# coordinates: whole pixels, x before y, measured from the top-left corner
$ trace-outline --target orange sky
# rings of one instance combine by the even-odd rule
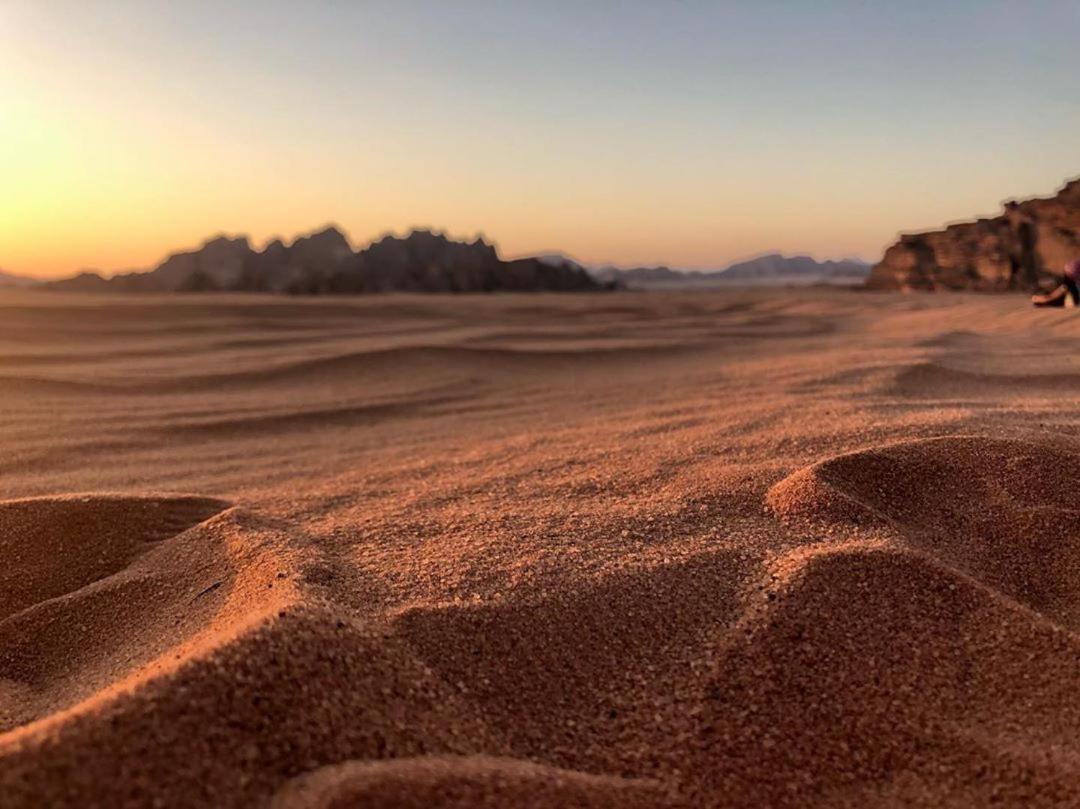
[[[0,13],[0,269],[50,277],[93,266],[107,272],[152,266],[170,251],[193,247],[216,232],[247,233],[258,243],[337,222],[358,245],[385,232],[429,225],[466,238],[482,232],[508,255],[560,249],[586,262],[712,267],[768,250],[876,258],[897,232],[992,212],[1006,196],[1050,193],[1080,168],[1074,142],[1079,115],[1074,92],[1043,77],[1077,75],[1075,47],[1037,61],[1023,47],[990,59],[983,52],[1017,25],[1036,26],[1031,53],[1043,53],[1063,23],[1048,12],[1026,12],[1021,22],[982,15],[981,32],[959,13],[865,12],[843,3],[798,20],[766,13],[769,4],[722,11],[690,2],[659,16],[645,3],[616,19],[568,4],[464,4],[452,16],[442,4],[372,4],[356,8],[267,4],[165,8],[104,0],[90,4],[8,0]],[[949,26],[967,26],[967,40],[950,43]],[[908,27],[926,25],[914,47]]]

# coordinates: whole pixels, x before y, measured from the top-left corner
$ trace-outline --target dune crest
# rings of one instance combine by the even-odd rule
[[[800,550],[778,561],[779,585],[764,608],[723,646],[701,717],[698,759],[693,766],[697,800],[709,806],[987,805],[999,800],[1012,805],[1070,804],[1080,799],[1078,751],[1072,729],[1080,718],[1080,640],[996,592],[924,555],[875,543],[828,543],[809,552]]]
[[[771,488],[767,503],[783,520],[879,526],[898,533],[902,543],[933,556],[1072,629],[1080,626],[1080,505],[1075,502],[1075,485],[1080,478],[1080,453],[1064,445],[971,436],[955,436],[889,445],[828,459],[795,474]]]
[[[0,732],[72,705],[122,677],[194,630],[200,623],[189,614],[170,618],[184,596],[206,578],[198,575],[187,582],[169,578],[169,567],[182,565],[192,554],[195,537],[183,535],[228,507],[223,501],[192,497],[135,497],[78,495],[58,498],[37,498],[0,502],[0,550],[7,562],[0,576]]]

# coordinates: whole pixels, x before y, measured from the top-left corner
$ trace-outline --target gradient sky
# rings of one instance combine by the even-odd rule
[[[250,234],[257,243],[337,222],[358,245],[381,233],[429,225],[463,237],[483,233],[509,255],[558,248],[584,261],[708,267],[769,250],[876,259],[897,233],[994,212],[1005,197],[1051,194],[1080,168],[1080,2],[1056,2],[691,2],[561,2],[557,0],[486,2],[212,2],[0,0],[0,267],[12,272],[60,276],[88,266],[110,271],[148,266],[219,231]]]

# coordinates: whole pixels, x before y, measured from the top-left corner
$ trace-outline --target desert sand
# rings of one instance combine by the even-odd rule
[[[1080,802],[1080,367],[1080,316],[1066,310],[1032,311],[1020,297],[905,295],[810,289],[691,293],[306,299],[246,296],[85,296],[9,291],[0,300],[0,806],[637,807],[1077,806]]]

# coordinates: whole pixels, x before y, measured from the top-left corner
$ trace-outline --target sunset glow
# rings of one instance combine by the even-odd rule
[[[931,12],[923,4],[805,3],[493,3],[235,4],[76,3],[0,0],[0,269],[51,277],[90,267],[109,272],[152,266],[168,251],[191,247],[216,232],[247,233],[258,243],[337,222],[358,245],[384,232],[429,225],[463,237],[483,232],[508,256],[559,249],[585,262],[712,267],[767,249],[876,259],[899,228],[917,229],[993,211],[1014,194],[1048,194],[1080,169],[1076,3],[952,3]]]

